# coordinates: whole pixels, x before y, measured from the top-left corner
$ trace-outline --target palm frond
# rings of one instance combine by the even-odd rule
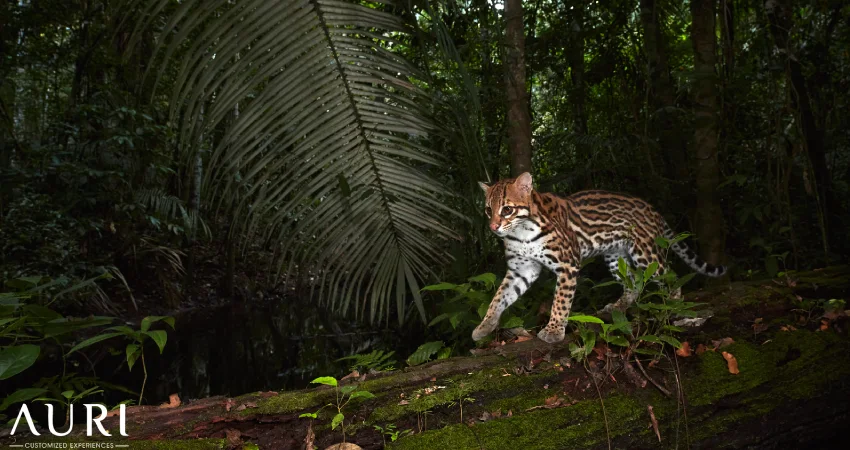
[[[451,193],[425,172],[442,164],[442,157],[429,147],[428,135],[435,129],[429,115],[431,99],[414,82],[422,78],[413,67],[387,48],[406,28],[387,0],[369,4],[336,0],[246,0],[218,1],[186,0],[167,14],[154,53],[159,83],[173,75],[171,102],[173,123],[179,128],[178,143],[186,162],[201,153],[205,161],[204,193],[207,204],[213,204],[237,218],[247,236],[259,231],[268,239],[282,243],[281,268],[288,271],[294,266],[310,269],[321,278],[320,296],[340,311],[364,314],[364,308],[352,308],[352,302],[368,302],[371,320],[390,311],[390,299],[395,298],[399,321],[405,316],[405,300],[410,292],[424,320],[424,309],[418,294],[418,283],[446,258],[440,241],[456,235],[446,224],[446,216],[454,213],[441,200]],[[169,9],[168,0],[150,0],[142,5],[136,33],[157,21],[149,16]],[[205,137],[213,128],[227,126],[222,138],[210,146]],[[235,107],[239,117],[226,122]]]

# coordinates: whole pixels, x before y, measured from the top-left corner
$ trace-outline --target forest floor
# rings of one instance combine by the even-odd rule
[[[455,357],[397,371],[353,376],[339,384],[370,392],[376,397],[356,399],[345,407],[343,427],[330,428],[337,407],[324,407],[315,419],[298,417],[337,401],[337,391],[328,386],[298,391],[253,393],[234,398],[216,397],[178,402],[171,405],[131,407],[127,412],[127,438],[107,438],[112,442],[130,443],[130,449],[189,449],[226,448],[303,449],[310,441],[320,450],[345,440],[366,449],[551,449],[572,448],[838,448],[850,422],[850,323],[844,311],[822,317],[819,302],[833,298],[850,300],[850,267],[843,266],[798,273],[780,280],[741,282],[689,294],[688,300],[708,303],[715,314],[705,325],[679,336],[696,352],[681,352],[638,365],[600,344],[583,364],[569,358],[568,341],[552,346],[535,339],[497,346],[468,357]],[[107,429],[118,430],[117,415],[106,419]],[[725,353],[734,356],[739,374],[733,374]],[[393,431],[411,430],[393,442]]]

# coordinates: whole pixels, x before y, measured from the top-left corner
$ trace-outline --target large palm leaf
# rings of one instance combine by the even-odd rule
[[[153,57],[157,69],[147,76],[159,79],[158,86],[174,79],[170,101],[173,123],[177,125],[179,149],[187,162],[202,156],[205,162],[204,198],[230,211],[248,233],[260,230],[267,239],[282,242],[282,268],[319,277],[319,295],[341,311],[363,314],[368,304],[371,320],[390,312],[390,300],[395,299],[400,321],[405,315],[405,298],[411,293],[424,319],[424,310],[418,293],[420,281],[445,257],[439,241],[454,234],[444,223],[450,211],[441,199],[450,193],[425,172],[441,165],[440,157],[430,150],[427,135],[432,129],[427,95],[415,85],[416,70],[390,50],[395,37],[404,32],[404,23],[390,11],[391,3],[382,0],[372,5],[335,0],[185,0],[176,5],[170,0],[142,0],[137,6],[134,39],[163,19]],[[210,144],[210,131],[226,124],[224,135]]]

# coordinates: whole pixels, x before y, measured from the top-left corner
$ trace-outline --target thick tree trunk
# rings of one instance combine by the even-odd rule
[[[525,54],[525,39],[523,23],[523,9],[521,0],[507,0],[505,4],[506,30],[506,57],[505,61],[507,100],[507,123],[512,176],[517,176],[531,170],[531,123],[526,85]]]
[[[805,144],[816,186],[816,193],[824,251],[829,252],[829,226],[828,219],[832,209],[837,209],[831,186],[831,179],[826,160],[823,131],[815,119],[810,91],[801,62],[795,55],[789,39],[789,31],[792,27],[791,11],[792,7],[790,0],[765,0],[764,6],[775,45],[784,54],[786,73],[791,89],[791,98],[798,117],[797,122]]]
[[[718,96],[716,66],[716,47],[715,20],[716,6],[714,0],[691,0],[692,22],[692,40],[694,51],[694,60],[695,80],[694,85],[695,121],[694,144],[696,193],[695,230],[700,241],[700,253],[705,260],[714,264],[722,263],[724,259],[725,238],[723,228],[722,212],[717,193],[720,177],[719,163],[717,158],[719,139],[717,116],[718,112]]]
[[[676,90],[670,77],[665,39],[661,27],[660,9],[655,0],[640,0],[640,17],[643,30],[645,55],[647,60],[647,73],[649,81],[648,104],[651,116],[649,135],[657,140],[665,163],[665,173],[667,177],[682,186],[689,181],[686,138],[681,132],[681,122],[676,105]],[[674,197],[679,197],[674,193],[684,191],[678,186],[673,188]],[[684,203],[682,200],[675,203]]]

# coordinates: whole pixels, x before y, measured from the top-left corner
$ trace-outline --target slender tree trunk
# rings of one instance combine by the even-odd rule
[[[824,253],[829,253],[829,223],[828,219],[832,209],[837,209],[831,186],[831,179],[826,160],[823,131],[814,116],[810,87],[807,83],[802,65],[790,43],[789,31],[792,27],[792,5],[790,0],[765,0],[764,7],[775,44],[785,58],[785,70],[791,89],[791,98],[797,114],[797,121],[810,162],[811,171],[808,167],[804,170],[814,176],[816,187],[814,193],[816,197],[820,222]]]
[[[715,32],[716,26],[716,7],[715,0],[691,0],[692,24],[691,38],[693,42],[695,79],[694,85],[695,119],[694,145],[696,190],[695,230],[700,243],[700,252],[703,259],[714,264],[723,263],[725,240],[722,215],[717,192],[720,179],[720,172],[717,154],[719,139],[717,115],[718,115],[718,78],[715,70],[717,41]]]
[[[661,29],[662,18],[660,8],[655,0],[640,0],[640,18],[643,30],[644,48],[647,61],[647,74],[649,81],[648,105],[650,116],[648,136],[657,140],[664,163],[664,173],[674,184],[671,189],[674,207],[683,209],[687,202],[683,195],[687,192],[683,188],[690,180],[687,155],[687,139],[681,131],[682,123],[676,101],[676,90],[670,76],[665,36]]]
[[[507,99],[507,122],[512,176],[517,176],[525,172],[531,171],[531,123],[526,85],[525,54],[525,39],[523,23],[523,9],[521,0],[506,0],[505,6],[506,28],[506,59],[505,63]]]

